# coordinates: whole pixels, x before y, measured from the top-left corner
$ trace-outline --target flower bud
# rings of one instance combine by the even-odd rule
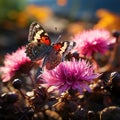
[[[19,79],[15,79],[12,83],[13,87],[16,89],[20,89],[22,84],[22,81]]]
[[[17,94],[12,92],[7,92],[9,93],[5,93],[1,95],[1,99],[2,98],[4,102],[11,103],[15,103],[18,99],[18,95]]]

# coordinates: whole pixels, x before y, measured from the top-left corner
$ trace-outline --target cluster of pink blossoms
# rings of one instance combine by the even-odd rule
[[[0,67],[0,70],[2,74],[2,81],[5,82],[9,81],[11,78],[15,76],[17,72],[20,72],[25,73],[26,70],[30,70],[30,68],[31,60],[26,56],[25,51],[25,47],[22,47],[20,48],[16,51],[11,54],[7,54],[5,57],[4,62],[4,66],[2,67]]]
[[[90,91],[89,85],[91,81],[99,77],[101,75],[99,74],[94,72],[94,67],[89,63],[85,60],[81,60],[81,59],[78,61],[74,60],[70,61],[66,61],[62,62],[56,67],[52,70],[44,70],[40,77],[48,86],[54,86],[61,93],[67,90],[72,89],[77,89],[81,94],[85,89],[89,91]],[[108,31],[104,30],[90,30],[92,31],[87,31],[75,36],[73,40],[76,42],[76,46],[74,50],[75,51],[77,51],[80,55],[84,55],[91,56],[95,53],[98,52],[103,54],[104,53],[108,50],[110,44],[114,42],[114,40],[110,38],[110,34]],[[5,56],[4,65],[3,67],[0,67],[0,71],[2,74],[2,81],[5,82],[9,81],[13,77],[15,76],[18,71],[22,71],[24,73],[25,68],[29,68],[27,69],[28,71],[31,69],[27,66],[30,66],[31,62],[31,60],[26,56],[25,51],[25,47],[21,47],[23,48],[20,48],[15,52],[11,54],[8,54]]]
[[[85,60],[81,60],[77,61],[73,60],[74,61],[65,61],[60,63],[57,67],[52,70],[47,71],[49,70],[44,71],[44,73],[39,77],[41,77],[43,81],[45,81],[48,86],[55,86],[57,90],[59,90],[60,93],[67,91],[65,90],[73,89],[78,90],[81,94],[85,89],[89,91],[90,91],[89,85],[92,80],[98,77],[99,77],[100,74],[94,73],[94,68],[87,62]]]
[[[108,49],[110,44],[113,44],[115,41],[115,39],[111,38],[109,31],[105,30],[98,29],[96,30],[91,30],[85,31],[82,33],[77,35],[72,39],[77,43],[75,48],[74,51],[76,51],[81,55],[87,56],[89,57],[93,55],[95,53],[99,53],[104,54]]]

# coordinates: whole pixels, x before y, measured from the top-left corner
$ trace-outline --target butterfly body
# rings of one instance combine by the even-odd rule
[[[71,42],[67,41],[55,43],[51,43],[51,41],[48,35],[45,31],[37,22],[33,22],[30,27],[30,29],[28,37],[28,41],[30,42],[26,47],[26,54],[32,61],[36,61],[41,59],[45,59],[43,61],[43,65],[41,66],[46,66],[47,69],[52,69],[58,65],[62,60],[65,55],[75,46],[75,42]]]

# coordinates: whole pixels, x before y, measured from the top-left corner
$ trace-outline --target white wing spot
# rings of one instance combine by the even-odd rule
[[[41,26],[38,24],[34,27],[39,28]]]

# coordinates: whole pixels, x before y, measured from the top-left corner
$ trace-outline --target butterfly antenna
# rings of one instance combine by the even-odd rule
[[[55,42],[56,43],[60,40],[61,36],[60,34]],[[55,30],[58,36],[58,29],[59,28],[55,27]]]
[[[56,43],[60,40],[61,36],[62,35],[59,35],[56,41]]]

